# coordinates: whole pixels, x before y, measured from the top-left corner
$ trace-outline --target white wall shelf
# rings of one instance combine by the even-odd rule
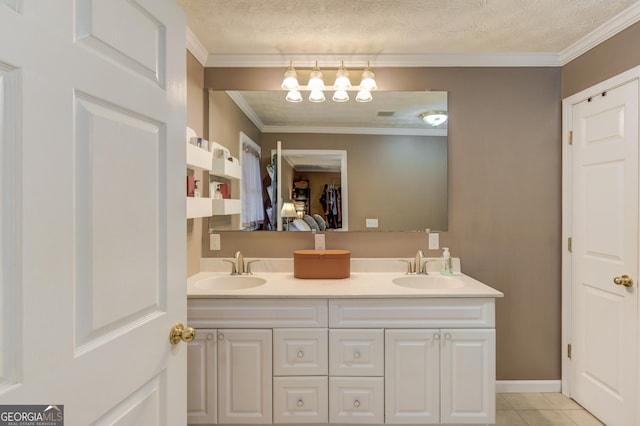
[[[242,175],[241,168],[239,164],[235,163],[223,158],[213,158],[211,164],[210,174],[213,175],[223,177],[227,179],[235,179],[240,180]]]
[[[187,142],[186,147],[186,156],[187,168],[195,170],[204,170],[208,171],[211,170],[212,160],[212,153],[195,145],[194,145]]]
[[[211,199],[212,211],[212,215],[225,215],[240,214],[242,206],[241,205],[241,200],[237,199]]]
[[[211,199],[207,198],[197,197],[186,197],[187,203],[186,215],[188,219],[204,217],[208,217],[212,215],[212,206]]]

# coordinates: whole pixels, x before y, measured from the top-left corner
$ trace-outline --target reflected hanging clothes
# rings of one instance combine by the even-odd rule
[[[327,226],[329,228],[337,229],[342,227],[342,219],[341,196],[340,188],[334,185],[324,184],[323,191],[320,201],[324,211],[324,215]]]

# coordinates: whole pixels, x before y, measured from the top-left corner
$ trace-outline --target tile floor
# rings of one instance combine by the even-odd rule
[[[603,424],[576,402],[559,393],[502,393],[496,395],[496,425],[509,426],[541,426],[545,425],[594,426]]]

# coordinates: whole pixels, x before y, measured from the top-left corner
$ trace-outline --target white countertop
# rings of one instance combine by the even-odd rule
[[[398,266],[397,258],[387,264],[400,271],[382,272],[361,272],[368,268],[361,265],[370,263],[361,259],[354,263],[352,258],[351,277],[343,279],[298,279],[293,276],[293,272],[278,271],[280,268],[271,264],[258,268],[259,261],[255,265],[253,277],[262,278],[267,282],[259,286],[241,289],[225,289],[199,288],[196,282],[220,277],[234,279],[229,273],[220,271],[217,265],[210,263],[204,268],[209,270],[192,275],[187,282],[187,293],[189,298],[281,298],[285,297],[306,298],[362,298],[457,297],[492,298],[503,297],[503,293],[466,275],[459,272],[459,260],[454,266],[455,273],[451,276],[440,275],[437,267],[433,267],[427,277],[435,279],[437,288],[411,288],[394,284],[392,280],[407,276],[402,272],[405,265]],[[387,260],[374,259],[371,265],[377,265],[375,269],[379,269]],[[458,286],[452,289],[449,283]],[[264,270],[277,271],[279,272],[264,272]],[[226,263],[225,269],[231,267]]]

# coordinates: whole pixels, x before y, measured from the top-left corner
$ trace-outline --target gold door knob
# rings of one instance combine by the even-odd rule
[[[621,275],[623,276],[613,278],[613,282],[617,285],[622,285],[626,287],[630,287],[633,286],[633,280],[627,275]]]
[[[175,345],[182,341],[188,343],[194,340],[196,335],[196,331],[191,327],[184,327],[183,323],[178,323],[171,328],[170,336],[170,340],[171,344]]]

